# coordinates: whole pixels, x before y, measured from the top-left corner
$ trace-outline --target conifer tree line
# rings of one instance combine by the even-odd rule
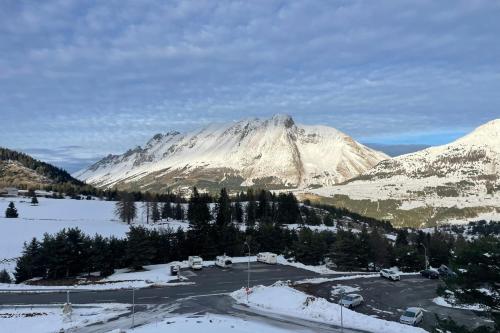
[[[457,240],[449,234],[436,231],[432,234],[399,229],[394,243],[387,238],[385,229],[364,223],[361,231],[341,227],[336,231],[314,231],[307,227],[289,229],[283,224],[300,221],[302,209],[291,194],[281,194],[273,197],[269,192],[262,191],[241,210],[249,210],[251,216],[243,218],[236,201],[232,201],[226,190],[222,189],[211,210],[209,205],[213,198],[193,188],[193,193],[187,203],[187,212],[181,212],[189,221],[190,227],[188,231],[131,226],[125,239],[105,238],[98,235],[91,237],[76,229],[64,230],[54,235],[45,235],[42,240],[34,239],[25,245],[23,254],[17,261],[16,282],[40,276],[51,279],[57,279],[95,272],[108,276],[114,269],[128,267],[139,270],[143,265],[163,263],[178,260],[184,260],[190,255],[199,255],[208,260],[224,253],[233,256],[245,256],[244,242],[248,242],[252,252],[271,251],[303,263],[315,265],[329,262],[340,270],[377,270],[384,267],[397,266],[404,271],[417,271],[425,267],[424,246],[428,251],[430,264],[436,267],[449,262]],[[177,204],[169,203],[170,210],[163,205],[154,215],[175,214]],[[129,196],[126,201],[135,207],[134,198]],[[241,229],[240,221],[247,224]],[[314,209],[308,208],[310,216]]]
[[[218,225],[230,223],[244,223],[248,226],[252,226],[257,223],[319,225],[334,226],[334,220],[349,218],[354,222],[363,222],[370,226],[384,229],[387,233],[395,230],[389,222],[374,219],[331,206],[312,204],[309,200],[301,204],[292,192],[283,192],[278,194],[265,190],[249,189],[245,192],[241,192],[231,196],[225,188],[221,189],[220,193],[216,196],[205,193],[201,193],[194,186],[191,197],[187,200],[174,194],[159,195],[147,192],[140,194],[122,192],[118,194],[120,202],[117,203],[117,214],[123,222],[129,223],[139,216],[132,213],[137,211],[138,205],[143,205],[146,222],[157,222],[161,219],[171,219],[182,220],[187,219],[195,224],[202,220],[215,221]],[[126,209],[130,210],[130,216],[124,215]],[[135,201],[144,201],[139,204]]]

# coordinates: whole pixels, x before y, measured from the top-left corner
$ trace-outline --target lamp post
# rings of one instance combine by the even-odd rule
[[[134,328],[135,324],[135,288],[132,288],[132,299],[133,303],[132,308],[132,327],[130,328]]]
[[[343,333],[343,307],[342,302],[343,296],[345,292],[345,289],[343,288],[341,288],[339,289],[340,293],[340,299],[341,301],[339,302],[340,304],[341,323],[341,332]]]
[[[247,241],[245,241],[244,245],[246,245],[248,249],[248,259],[247,276],[247,288],[246,292],[247,296],[247,304],[248,302],[248,296],[250,289],[249,287],[250,283],[250,251],[251,253],[250,247]]]
[[[425,268],[427,271],[428,265],[427,250],[425,245],[423,244],[421,244],[424,249],[425,264]]]

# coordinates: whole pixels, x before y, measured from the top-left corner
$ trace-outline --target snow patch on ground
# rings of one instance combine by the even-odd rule
[[[105,304],[100,305],[93,305],[82,307],[74,307],[71,320],[62,314],[62,307],[41,306],[43,307],[4,307],[0,308],[0,326],[3,332],[44,333],[48,333],[59,332],[62,328],[65,331],[83,327],[101,321],[106,321],[119,315],[128,312],[128,306],[121,304]]]
[[[487,309],[484,305],[478,304],[457,304],[452,301],[454,300],[447,299],[443,297],[437,297],[432,300],[432,302],[440,306],[458,309],[470,310],[475,311],[486,311]]]
[[[349,285],[336,284],[338,285],[332,286],[331,295],[334,296],[342,294],[347,294],[357,292],[361,290],[361,288],[357,287],[347,286]]]
[[[307,265],[297,262],[288,261],[284,256],[280,255],[277,258],[277,260],[278,264],[292,266],[297,268],[311,271],[320,274],[333,274],[337,273],[337,272],[327,268],[326,265],[319,265],[315,266],[311,265]]]
[[[121,331],[123,332],[146,333],[171,332],[188,332],[219,333],[223,332],[242,333],[253,333],[257,332],[276,333],[286,333],[291,331],[286,329],[264,324],[265,323],[251,321],[233,317],[211,314],[209,313],[202,316],[182,315],[177,316],[166,319],[161,322],[137,327],[132,330]],[[118,332],[113,330],[111,333]]]
[[[333,325],[340,325],[340,306],[329,302],[322,298],[313,297],[294,289],[283,283],[276,283],[270,287],[262,286],[255,286],[248,296],[248,304],[247,301],[247,294],[244,288],[234,292],[230,295],[238,302],[260,310],[287,316],[291,316],[307,320],[315,321]],[[348,309],[343,309],[343,323],[345,327],[364,330],[379,333],[398,333],[402,332],[413,333],[422,333],[427,331],[420,328],[407,326],[394,322],[387,321],[375,318],[352,311]]]

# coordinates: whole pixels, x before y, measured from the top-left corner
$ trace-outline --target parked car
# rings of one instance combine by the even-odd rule
[[[392,270],[388,269],[382,269],[380,272],[380,276],[391,280],[394,281],[398,281],[402,278],[400,278],[400,274]]]
[[[178,274],[180,270],[180,265],[176,264],[174,264],[170,266],[170,271],[171,275],[178,275]]]
[[[342,297],[339,303],[341,305],[350,309],[360,305],[364,302],[364,300],[362,296],[358,294],[347,294]]]
[[[439,277],[439,272],[433,269],[426,269],[421,271],[420,270],[420,274],[424,277],[430,279],[438,279]]]
[[[257,254],[257,261],[269,264],[277,264],[277,256],[275,253],[267,252],[262,252]]]
[[[400,322],[404,324],[416,326],[422,322],[423,320],[423,311],[421,308],[415,307],[409,307],[405,312],[400,318]]]
[[[193,270],[197,270],[202,269],[203,265],[203,261],[201,257],[197,256],[190,256],[188,257],[189,267],[193,269]]]
[[[445,278],[452,278],[457,276],[457,274],[445,265],[441,265],[438,269],[439,275]]]
[[[217,256],[216,258],[215,265],[222,268],[228,268],[232,266],[232,258],[224,254],[223,256]]]

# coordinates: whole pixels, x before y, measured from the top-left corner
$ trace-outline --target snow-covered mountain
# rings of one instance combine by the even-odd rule
[[[205,188],[226,186],[232,188],[255,185],[260,187],[275,188],[317,187],[337,184],[363,173],[389,156],[371,149],[355,141],[350,137],[334,128],[323,126],[308,126],[295,123],[291,117],[286,115],[276,115],[269,119],[249,119],[222,125],[211,125],[196,131],[184,134],[173,132],[155,135],[144,148],[138,147],[129,151],[122,155],[110,155],[87,169],[76,173],[76,177],[88,183],[105,188],[115,186],[143,190],[163,190],[195,185]]]
[[[472,219],[479,214],[493,212],[500,218],[500,118],[489,122],[477,128],[467,135],[449,144],[425,149],[414,153],[403,155],[383,161],[361,175],[350,180],[346,184],[315,190],[316,194],[329,197],[336,194],[346,196],[354,200],[361,200],[368,199],[372,201],[388,200],[385,204],[392,207],[385,211],[380,203],[375,207],[381,213],[376,217],[394,219],[394,204],[388,201],[397,200],[401,205],[396,208],[408,211],[419,208],[420,215],[426,207],[443,207],[452,208],[465,216],[469,214]],[[432,218],[445,213],[434,210],[419,217],[423,220]],[[448,213],[442,219],[455,218]],[[382,215],[389,211],[391,215]]]

